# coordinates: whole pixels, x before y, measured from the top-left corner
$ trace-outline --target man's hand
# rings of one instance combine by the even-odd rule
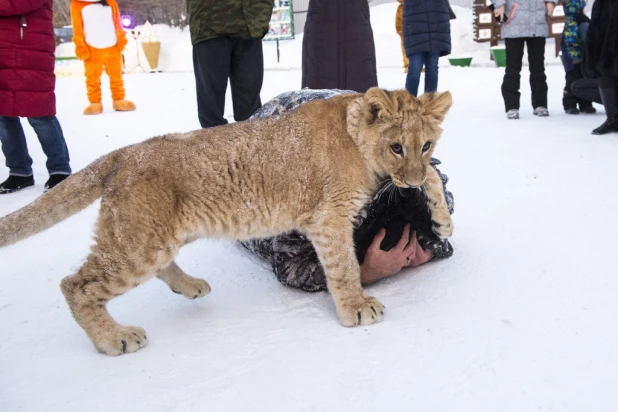
[[[547,13],[550,18],[553,14],[555,9],[555,3],[551,2],[546,2]]]
[[[383,278],[391,276],[399,272],[403,267],[414,267],[427,262],[432,258],[431,252],[423,250],[418,243],[415,232],[410,240],[410,226],[406,224],[401,238],[397,245],[389,251],[384,251],[379,248],[387,232],[383,229],[377,234],[368,250],[363,264],[361,267],[361,280],[363,284],[369,284]]]
[[[497,17],[499,17],[499,22],[502,22],[504,17],[505,11],[505,6],[503,5],[499,7],[494,9],[494,15]]]

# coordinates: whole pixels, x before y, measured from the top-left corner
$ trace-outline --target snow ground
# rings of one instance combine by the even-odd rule
[[[455,104],[445,123],[443,138],[436,151],[456,198],[454,257],[411,270],[367,288],[388,307],[383,324],[347,330],[338,324],[331,299],[326,293],[308,294],[280,286],[265,264],[230,242],[202,240],[183,248],[177,262],[190,274],[208,279],[214,291],[202,300],[190,301],[170,292],[164,283],[154,280],[111,302],[110,311],[120,323],[145,327],[150,345],[134,354],[113,358],[98,354],[71,316],[58,286],[61,278],[74,272],[87,255],[98,204],[48,231],[0,251],[0,411],[391,411],[618,411],[615,400],[618,334],[617,219],[618,136],[592,137],[589,131],[603,121],[603,112],[593,116],[566,116],[560,106],[563,72],[559,66],[548,67],[551,118],[532,117],[527,82],[523,80],[522,121],[508,121],[504,116],[500,93],[502,70],[495,68],[442,68],[439,88],[453,91]],[[193,73],[127,74],[127,95],[137,103],[137,112],[112,113],[110,100],[105,100],[106,113],[96,117],[81,116],[86,92],[81,78],[62,78],[57,85],[59,115],[76,171],[110,150],[163,133],[197,129]],[[32,129],[25,126],[35,169],[36,187],[0,198],[0,217],[39,197],[46,179],[45,160]],[[266,72],[263,101],[300,86],[300,71]],[[379,71],[380,86],[399,89],[406,79],[399,69]]]

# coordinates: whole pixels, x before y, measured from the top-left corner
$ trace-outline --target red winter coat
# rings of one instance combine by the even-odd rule
[[[55,57],[55,44],[53,24],[52,0],[0,0],[0,116],[38,117],[55,115],[55,77],[54,73]]]

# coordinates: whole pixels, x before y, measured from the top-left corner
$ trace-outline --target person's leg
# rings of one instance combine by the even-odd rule
[[[513,39],[505,39],[506,53],[506,66],[505,73],[501,89],[505,105],[505,111],[507,112],[513,109],[519,109],[520,105],[520,75],[522,64],[525,40],[524,38],[517,38]]]
[[[400,39],[402,52],[403,60],[404,72],[407,73],[408,71],[409,65],[409,61],[405,51],[404,41],[403,40],[403,36],[400,35]]]
[[[102,77],[104,63],[102,54],[97,49],[92,49],[90,58],[84,62],[85,68],[86,83],[88,99],[90,103],[101,103],[102,96],[101,91],[101,75]]]
[[[123,79],[122,64],[122,55],[115,46],[106,53],[105,70],[110,80],[110,86],[113,102],[113,108],[117,111],[132,111],[136,109],[136,107],[134,103],[125,99],[125,91]]]
[[[45,154],[47,157],[47,169],[50,175],[58,174],[59,175],[67,175],[71,174],[70,161],[68,149],[63,134],[61,127],[56,116],[47,116],[45,117],[29,117],[28,121],[35,131]]]
[[[234,113],[234,118],[237,122],[246,120],[257,110],[261,107],[260,93],[262,88],[264,72],[263,52],[261,39],[235,39],[232,49],[231,56],[230,81]]]
[[[23,177],[32,175],[32,160],[29,155],[24,131],[18,117],[8,117],[0,116],[0,139],[2,150],[6,160],[6,165],[9,169],[9,174],[15,176],[19,176]]]
[[[599,78],[599,90],[603,104],[605,108],[607,119],[601,126],[593,130],[593,134],[598,135],[602,135],[604,134],[618,132],[618,79],[614,78]]]
[[[202,128],[213,127],[229,123],[224,117],[225,103],[225,97],[230,70],[231,50],[230,44],[231,39],[223,37],[204,41],[193,45],[193,62],[196,81],[197,103],[199,120]]]
[[[425,60],[425,53],[416,53],[408,56],[409,62],[408,73],[407,75],[405,88],[413,95],[416,96],[418,95],[418,87],[419,87],[421,71]]]
[[[599,83],[598,79],[584,77],[573,82],[571,88],[571,92],[579,99],[596,103],[602,104],[601,96],[599,89]]]
[[[576,114],[580,112],[577,109],[578,98],[572,93],[572,84],[579,78],[578,73],[581,73],[576,69],[572,69],[566,73],[565,78],[565,86],[563,92],[563,107],[565,111],[570,114]]]
[[[425,54],[425,87],[424,92],[427,93],[432,92],[436,92],[438,87],[438,74],[439,52],[433,51]]]
[[[547,108],[547,99],[548,89],[545,72],[544,59],[546,38],[526,38],[530,70],[530,82],[532,94],[532,105],[534,109],[541,108]]]
[[[106,55],[105,67],[105,71],[109,78],[111,91],[113,100],[123,100],[125,97],[125,93],[124,84],[122,76],[122,57],[121,53],[110,50]]]

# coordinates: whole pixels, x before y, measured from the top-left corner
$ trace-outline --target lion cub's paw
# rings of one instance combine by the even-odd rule
[[[127,326],[129,327],[120,326],[106,333],[101,334],[99,338],[95,340],[93,339],[95,346],[100,352],[110,356],[117,356],[122,354],[135,352],[147,344],[147,338],[144,329],[139,327]]]
[[[454,229],[454,225],[451,216],[447,210],[437,210],[432,213],[432,229],[435,234],[441,239],[446,239],[451,237]]]
[[[380,322],[383,320],[384,310],[384,306],[376,299],[370,296],[365,298],[360,304],[354,305],[344,305],[338,310],[338,315],[341,325],[348,327],[352,327],[362,325],[368,325]]]
[[[189,299],[194,299],[202,297],[210,293],[211,289],[209,285],[205,280],[197,278],[192,277],[187,275],[174,280],[169,286],[174,293],[181,294]]]

